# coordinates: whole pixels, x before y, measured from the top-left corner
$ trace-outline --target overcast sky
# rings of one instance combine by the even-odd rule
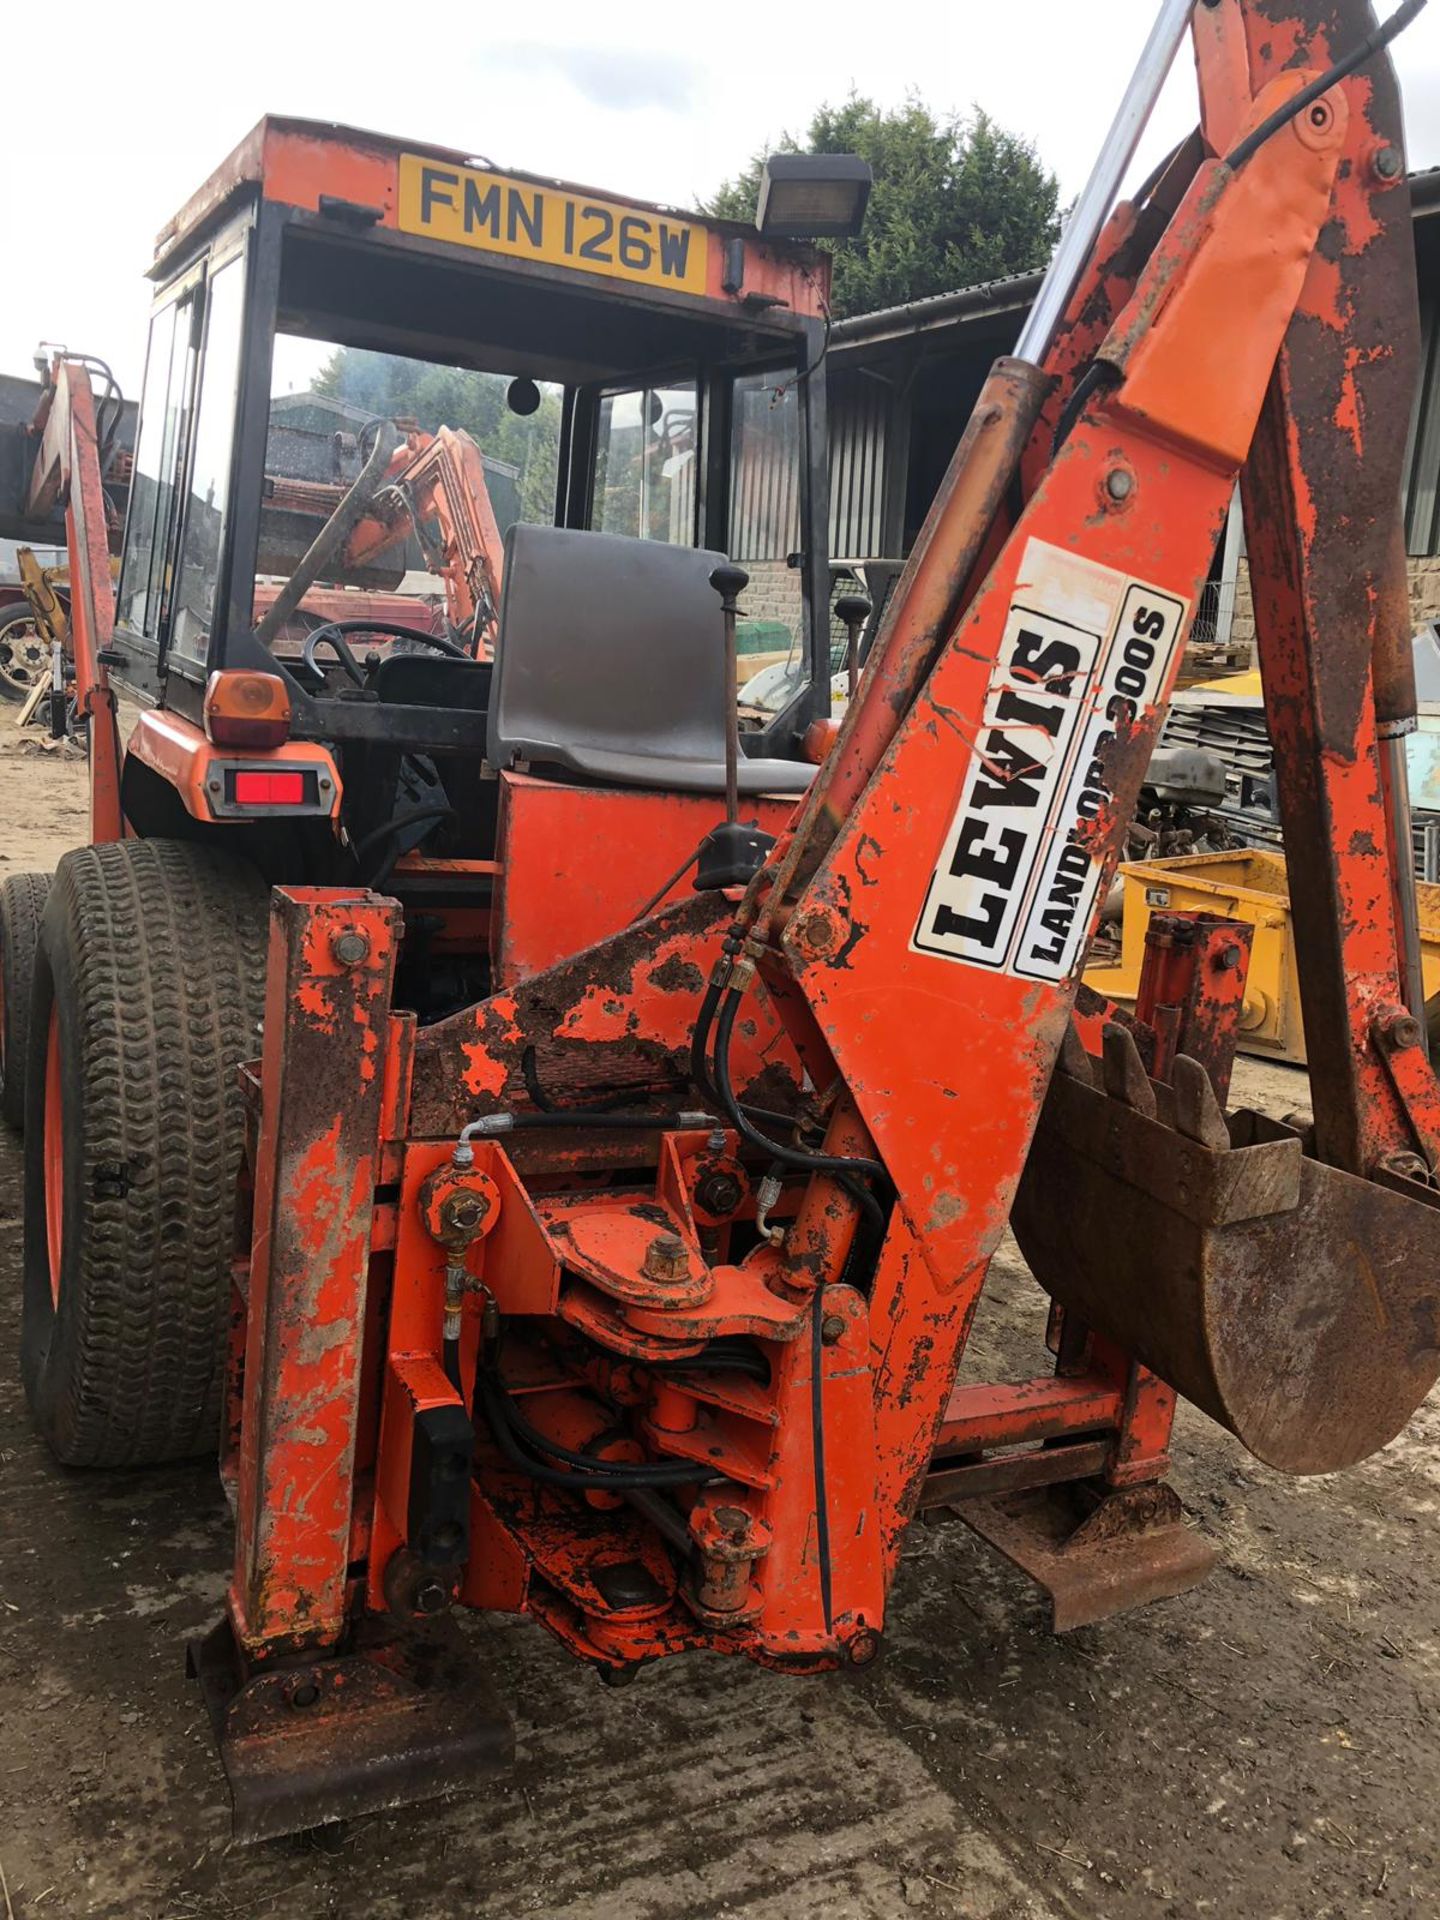
[[[66,74],[46,77],[46,53],[61,51],[34,12],[10,34],[10,52],[34,32],[35,68],[12,61],[0,186],[0,371],[25,372],[42,337],[109,358],[130,394],[139,386],[148,295],[143,277],[155,232],[265,111],[331,119],[466,150],[496,163],[659,200],[691,205],[784,131],[802,131],[815,107],[856,89],[892,106],[913,90],[939,113],[977,106],[1033,140],[1069,198],[1080,188],[1155,10],[1154,0],[865,0],[735,0],[679,6],[654,0],[482,9],[260,0],[214,11],[141,0],[121,13],[81,0],[67,11]],[[1420,16],[1395,47],[1406,98],[1411,165],[1440,164],[1440,4]],[[1152,126],[1145,153],[1157,155],[1194,121],[1194,88],[1187,50]]]

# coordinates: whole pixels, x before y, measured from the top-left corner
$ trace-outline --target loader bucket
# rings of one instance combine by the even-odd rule
[[[1105,1087],[1097,1086],[1098,1065],[1076,1047],[1053,1080],[1015,1204],[1013,1226],[1022,1251],[1044,1289],[1089,1325],[1116,1340],[1272,1467],[1299,1475],[1337,1471],[1364,1459],[1398,1435],[1440,1374],[1440,1209],[1309,1158],[1298,1131],[1250,1111],[1223,1118],[1203,1069],[1181,1056],[1172,1087],[1149,1081],[1123,1029],[1106,1030]]]

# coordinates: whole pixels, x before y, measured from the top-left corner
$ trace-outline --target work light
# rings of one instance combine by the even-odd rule
[[[854,237],[860,232],[872,182],[870,165],[855,154],[775,154],[766,159],[762,172],[756,218],[757,229],[767,238],[809,239]]]

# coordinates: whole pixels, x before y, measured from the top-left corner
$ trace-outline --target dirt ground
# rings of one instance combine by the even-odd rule
[[[1440,1575],[1436,1401],[1387,1452],[1345,1477],[1290,1483],[1260,1467],[1198,1413],[1180,1414],[1174,1481],[1222,1565],[1193,1593],[1062,1639],[1050,1634],[1042,1598],[959,1523],[914,1528],[888,1618],[888,1658],[856,1681],[799,1682],[724,1660],[671,1661],[619,1694],[602,1688],[532,1626],[484,1619],[473,1627],[517,1724],[518,1767],[504,1783],[460,1800],[355,1823],[329,1848],[304,1840],[231,1851],[222,1777],[180,1648],[218,1614],[231,1542],[212,1468],[88,1476],[57,1469],[33,1439],[18,1383],[19,1151],[7,1135],[0,1142],[0,1910],[4,1920],[361,1916],[368,1920],[539,1915],[597,1920],[863,1920],[919,1912],[943,1920],[1368,1920],[1426,1920],[1439,1913]],[[0,713],[0,874],[52,863],[84,829],[84,771],[72,761],[17,749]],[[1039,1372],[1042,1304],[1012,1247],[998,1262],[968,1371]],[[1284,1111],[1304,1102],[1304,1077],[1286,1069],[1245,1067],[1236,1092]]]

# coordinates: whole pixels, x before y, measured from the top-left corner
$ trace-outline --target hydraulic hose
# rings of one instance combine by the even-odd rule
[[[1384,50],[1423,10],[1428,0],[1404,0],[1385,22],[1367,35],[1348,53],[1300,90],[1253,129],[1225,159],[1231,171],[1241,166],[1276,133],[1313,102],[1371,58]]]
[[[729,1053],[734,1023],[742,996],[740,989],[731,988],[725,995],[719,1011],[714,1054],[715,1082],[721,1105],[738,1132],[752,1146],[782,1163],[811,1172],[829,1174],[842,1181],[878,1232],[883,1235],[886,1223],[883,1209],[873,1193],[861,1183],[868,1178],[888,1183],[887,1171],[879,1161],[818,1154],[772,1141],[755,1127],[735,1098],[729,1064]]]
[[[524,1419],[499,1383],[483,1367],[476,1378],[476,1395],[490,1431],[505,1459],[520,1471],[543,1484],[574,1491],[622,1491],[634,1487],[654,1489],[709,1485],[728,1477],[721,1470],[681,1461],[635,1465],[604,1461],[565,1448],[545,1436]],[[537,1451],[569,1463],[565,1468],[549,1467],[526,1452],[521,1439]]]

